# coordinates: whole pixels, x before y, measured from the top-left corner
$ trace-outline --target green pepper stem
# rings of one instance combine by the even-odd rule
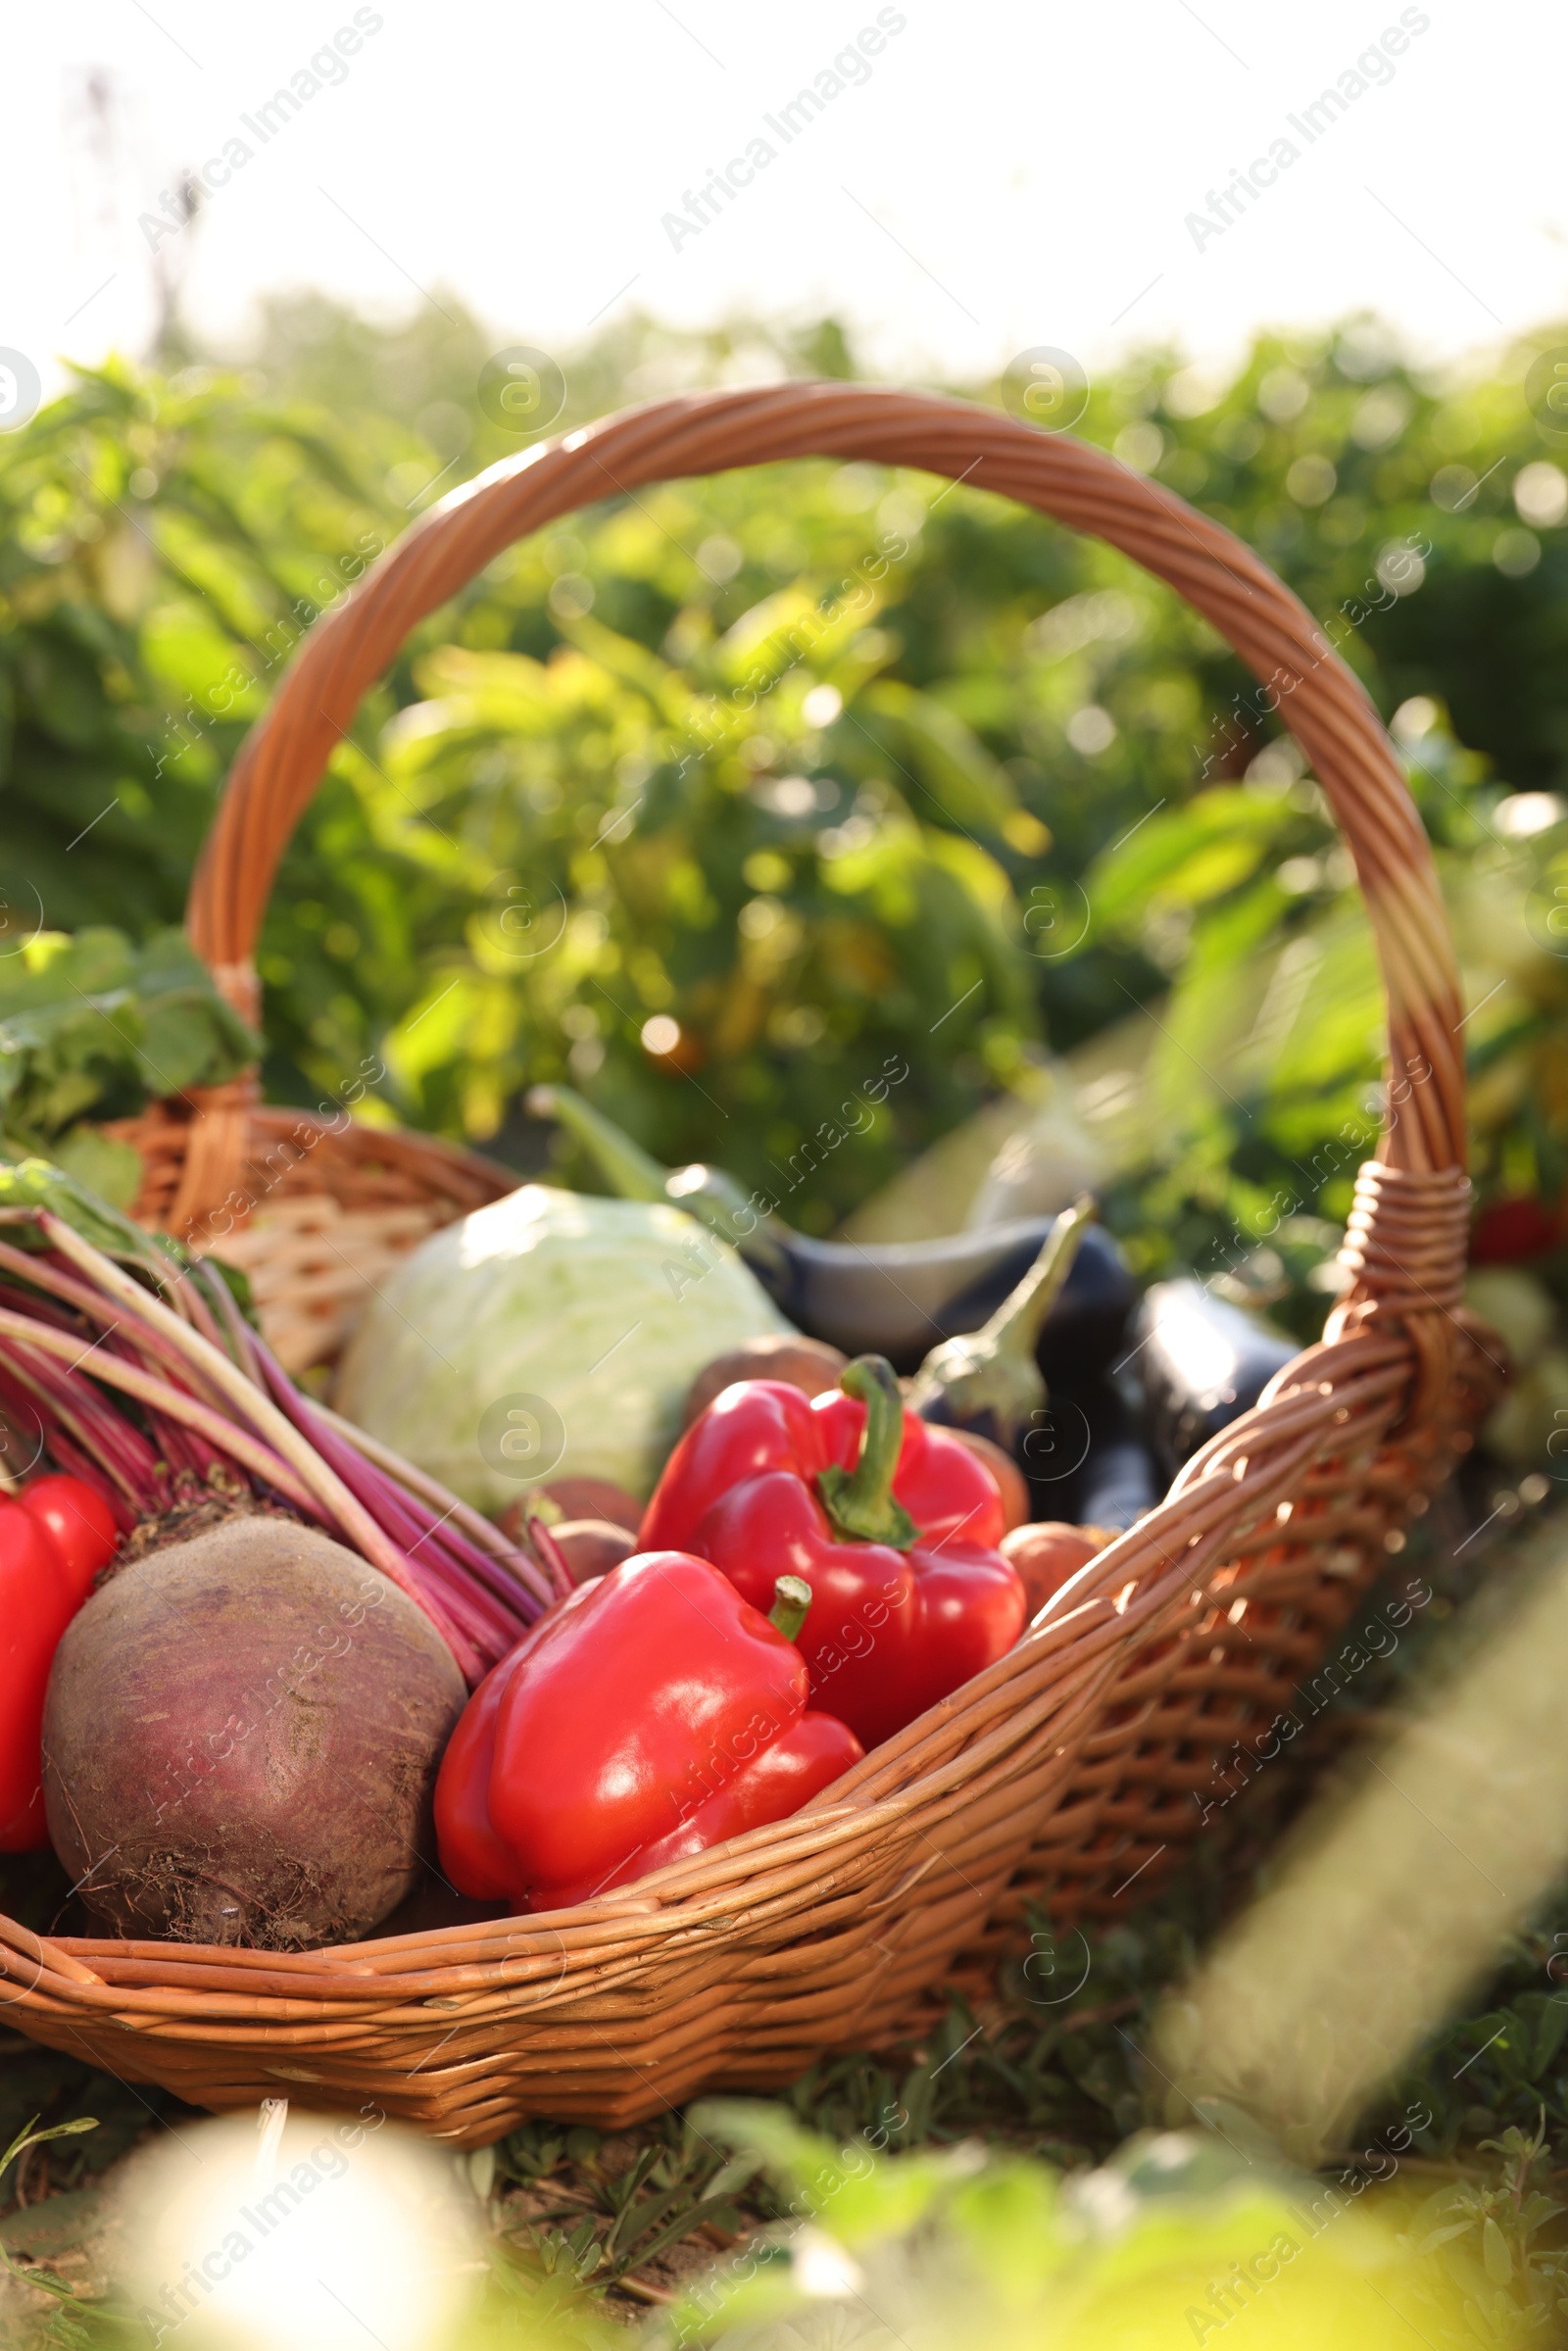
[[[774,1604],[768,1615],[768,1622],[792,1642],[797,1640],[811,1604],[813,1595],[810,1585],[804,1579],[790,1574],[776,1578],[774,1589]]]
[[[534,1116],[554,1118],[582,1145],[599,1171],[620,1198],[664,1201],[669,1171],[640,1148],[631,1137],[571,1089],[552,1084],[533,1086],[526,1097],[526,1107]]]
[[[837,1533],[844,1538],[884,1543],[900,1549],[909,1549],[917,1536],[913,1520],[891,1494],[904,1437],[904,1404],[896,1375],[885,1357],[868,1354],[854,1359],[841,1375],[840,1388],[866,1403],[866,1412],[858,1459],[853,1471],[833,1463],[818,1474],[817,1491]]]

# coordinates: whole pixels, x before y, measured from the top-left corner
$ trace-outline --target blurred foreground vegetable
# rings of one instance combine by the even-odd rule
[[[438,2149],[387,2121],[372,2096],[355,2116],[311,2114],[270,2099],[249,2113],[188,2124],[138,2155],[122,2184],[126,2283],[142,2341],[199,2346],[199,2351],[357,2351],[368,2341],[387,2351],[466,2351],[487,2267],[472,2196]],[[138,2341],[126,2326],[117,2339]]]
[[[1177,2098],[1213,2114],[1229,2108],[1309,2162],[1340,2144],[1375,2095],[1399,2074],[1568,1868],[1568,1742],[1561,1734],[1562,1690],[1568,1676],[1568,1552],[1560,1529],[1545,1527],[1529,1567],[1486,1613],[1447,1675],[1427,1682],[1412,1719],[1367,1760],[1347,1790],[1330,1790],[1271,1865],[1268,1888],[1236,1922],[1160,2019],[1154,2060]],[[1410,1618],[1410,1600],[1385,1613],[1384,1643]],[[1282,1740],[1296,1737],[1300,1723],[1283,1716],[1275,1731]],[[1414,1577],[1407,1588],[1418,1600],[1432,1589]]]
[[[1105,2168],[1064,2180],[1041,2164],[973,2147],[883,2159],[864,2140],[841,2147],[813,2137],[774,2109],[710,2104],[698,2111],[702,2128],[737,2147],[760,2149],[790,2199],[791,2220],[745,2246],[685,2293],[650,2332],[660,2351],[696,2339],[741,2351],[825,2351],[849,2341],[868,2351],[1164,2351],[1222,2338],[1249,2351],[1387,2351],[1394,2342],[1460,2342],[1464,2298],[1438,2267],[1400,2244],[1396,2216],[1276,2164],[1250,2161],[1211,2133],[1140,2134]],[[1489,2339],[1522,2345],[1522,2332]]]

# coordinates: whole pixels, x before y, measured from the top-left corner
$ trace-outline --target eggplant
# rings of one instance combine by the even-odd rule
[[[605,1179],[619,1197],[668,1201],[690,1212],[736,1249],[781,1310],[796,1327],[854,1355],[870,1352],[886,1355],[900,1372],[912,1372],[937,1342],[977,1330],[1034,1265],[1058,1219],[1031,1218],[931,1241],[873,1246],[813,1240],[797,1233],[721,1169],[702,1163],[668,1170],[570,1089],[551,1084],[530,1089],[525,1105],[535,1116],[554,1117],[580,1142]],[[1133,1299],[1132,1284],[1107,1234],[1089,1228],[1048,1323],[1041,1358],[1107,1359],[1120,1348]]]
[[[1212,1294],[1195,1278],[1185,1277],[1153,1285],[1147,1293],[1138,1321],[1134,1356],[1146,1402],[1150,1438],[1162,1461],[1172,1473],[1221,1430],[1252,1406],[1272,1377],[1299,1351],[1298,1343]]]
[[[908,1391],[907,1404],[925,1420],[981,1435],[1013,1454],[1021,1435],[1047,1404],[1048,1390],[1036,1357],[1041,1331],[1066,1281],[1084,1233],[1096,1214],[1094,1200],[1085,1195],[1056,1219],[1032,1267],[979,1330],[944,1341],[927,1354]]]
[[[1082,1232],[1065,1283],[1045,1323],[1037,1350],[1038,1365],[1051,1393],[1107,1370],[1125,1352],[1132,1316],[1138,1301],[1137,1287],[1115,1241],[1103,1226],[1095,1222]]]
[[[1140,1410],[1123,1391],[1129,1384],[1122,1375],[1113,1381],[1101,1369],[1065,1388],[1053,1387],[1049,1405],[1024,1435],[1016,1452],[1029,1484],[1032,1518],[1124,1531],[1158,1502],[1167,1483],[1142,1435]]]
[[[1089,1382],[1076,1397],[1062,1400],[1082,1413],[1088,1447],[1072,1488],[1072,1517],[1075,1523],[1124,1531],[1161,1500],[1167,1483],[1121,1394],[1108,1378],[1101,1377]]]

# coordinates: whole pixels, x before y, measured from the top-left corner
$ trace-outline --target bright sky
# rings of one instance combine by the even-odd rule
[[[1568,13],[1544,0],[1319,1],[1307,11],[1267,0],[1135,0],[1074,9],[1016,0],[797,0],[788,10],[692,0],[607,0],[576,10],[494,0],[277,0],[247,10],[172,0],[73,0],[71,7],[12,7],[0,113],[10,190],[0,338],[58,383],[60,360],[143,344],[154,310],[154,258],[186,267],[185,306],[199,329],[240,329],[259,291],[313,284],[388,315],[448,284],[509,342],[565,351],[623,303],[692,325],[743,309],[788,318],[836,309],[885,375],[976,374],[1037,345],[1066,349],[1092,369],[1134,341],[1171,335],[1196,357],[1222,359],[1256,321],[1311,322],[1372,305],[1429,354],[1450,355],[1568,314],[1568,197],[1561,134]],[[214,158],[221,174],[195,233],[160,231],[159,193]],[[665,225],[734,157],[753,175],[699,227]],[[1263,186],[1199,238],[1186,220],[1261,157]],[[802,88],[837,84],[818,109],[783,113]],[[1345,105],[1307,113],[1327,87],[1350,92]],[[316,80],[295,111],[270,100]]]

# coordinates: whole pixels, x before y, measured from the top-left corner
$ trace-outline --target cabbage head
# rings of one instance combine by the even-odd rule
[[[550,1475],[606,1477],[646,1499],[679,1432],[683,1401],[693,1377],[712,1358],[748,1338],[791,1328],[737,1254],[694,1219],[672,1205],[592,1197],[532,1183],[433,1234],[382,1283],[351,1341],[337,1379],[337,1409],[479,1508],[496,1511]]]

